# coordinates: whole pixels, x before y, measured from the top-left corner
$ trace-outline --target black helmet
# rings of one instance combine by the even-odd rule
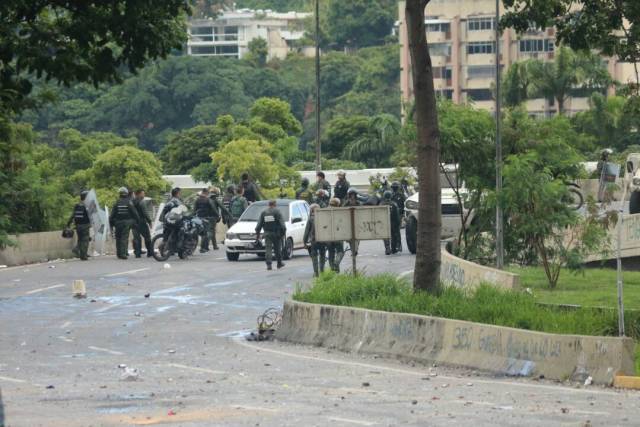
[[[228,192],[226,193],[235,194],[236,190],[236,188],[235,184],[232,184],[228,186],[226,190]]]
[[[388,190],[383,193],[383,198],[386,200],[390,200],[392,197],[392,193]]]
[[[350,187],[347,192],[347,194],[358,194],[358,192],[354,187]]]
[[[301,181],[302,186],[307,187],[309,184],[309,179],[305,177],[303,177]]]
[[[400,188],[400,183],[398,181],[394,181],[393,183],[392,181],[391,188],[395,190],[396,189]]]

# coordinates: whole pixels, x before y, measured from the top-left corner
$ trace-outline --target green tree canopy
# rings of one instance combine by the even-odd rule
[[[214,165],[217,169],[220,180],[239,182],[241,177],[242,173],[247,172],[257,181],[265,185],[269,185],[278,179],[278,168],[270,154],[272,147],[269,143],[243,139],[239,139],[230,142],[211,155]]]
[[[380,0],[352,0],[348,1],[336,0],[329,0],[327,20],[327,33],[335,44],[340,47],[346,46],[351,47],[364,47],[382,44],[385,37],[388,36],[396,16],[392,7],[396,5],[396,1]]]

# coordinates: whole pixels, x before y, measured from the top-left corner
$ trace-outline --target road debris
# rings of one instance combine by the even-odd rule
[[[169,410],[167,414],[168,416],[172,416],[176,415],[176,412],[172,410]]]
[[[44,388],[49,389],[55,389],[55,386],[53,385],[48,385]]]
[[[363,382],[362,385],[364,387],[369,387],[370,385],[370,383],[368,382]]]
[[[171,267],[172,266],[168,263],[165,263],[163,266],[164,269],[170,269]]]
[[[412,400],[412,405],[417,405],[418,403],[418,401],[416,400]]]
[[[142,317],[142,313],[140,312],[135,312],[134,315],[136,317]]]
[[[569,411],[569,409],[567,408],[561,408],[561,412],[564,414],[567,414]]]
[[[150,293],[146,293],[144,296],[145,298],[149,298],[150,297]]]
[[[585,380],[584,385],[584,386],[588,386],[592,384],[593,380],[594,379],[590,376]]]
[[[72,284],[72,293],[74,298],[86,298],[87,296],[86,286],[84,280],[74,280]]]
[[[266,310],[262,315],[258,316],[257,321],[258,329],[257,333],[252,332],[244,337],[249,341],[265,341],[273,339],[275,332],[280,324],[282,319],[282,313],[279,308],[271,307]]]
[[[135,368],[125,367],[120,377],[121,381],[137,381],[140,379],[138,370]]]
[[[169,354],[173,354],[177,352],[176,351],[175,349],[169,349],[168,352]]]
[[[119,363],[118,368],[123,369],[124,369],[128,366],[125,364],[120,364]]]

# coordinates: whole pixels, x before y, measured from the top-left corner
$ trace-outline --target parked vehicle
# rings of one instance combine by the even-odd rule
[[[182,206],[175,210],[181,214],[176,214],[176,217],[172,219],[177,227],[177,234],[169,238],[173,240],[172,244],[175,251],[181,259],[186,259],[193,254],[197,246],[199,237],[204,235],[207,225],[206,221],[198,217],[189,215],[187,213],[186,207]],[[172,252],[169,242],[165,242],[162,233],[155,235],[152,240],[153,256],[157,261],[165,261],[171,256]]]
[[[229,261],[237,261],[241,254],[253,254],[264,257],[265,252],[264,239],[256,243],[255,229],[260,215],[268,206],[268,201],[259,201],[251,204],[234,225],[227,231],[224,243],[226,250],[226,256]],[[279,199],[275,202],[283,217],[286,227],[283,248],[283,259],[290,259],[295,249],[304,249],[303,237],[310,210],[307,202],[299,200]]]
[[[462,226],[460,206],[456,197],[454,190],[449,188],[443,188],[441,195],[442,227],[441,236],[445,238],[453,237],[458,235]],[[418,204],[419,192],[416,192],[407,199],[405,203],[405,229],[406,243],[409,250],[412,254],[416,254],[417,244]],[[462,209],[464,209],[466,215],[466,210],[463,204]],[[469,223],[472,219],[473,218],[469,218]]]

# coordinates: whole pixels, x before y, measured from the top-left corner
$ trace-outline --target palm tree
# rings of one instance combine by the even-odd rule
[[[401,125],[397,118],[389,114],[380,114],[371,118],[368,125],[368,131],[363,135],[348,144],[345,148],[344,153],[349,159],[365,163],[369,166],[378,167],[388,165],[393,151],[399,140]]]

